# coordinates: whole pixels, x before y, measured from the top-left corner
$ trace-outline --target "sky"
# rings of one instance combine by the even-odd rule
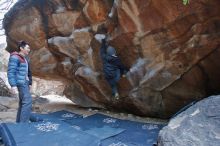
[[[4,18],[4,14],[8,12],[7,11],[18,1],[16,0],[0,0],[0,23],[2,23],[2,19]],[[5,35],[1,35],[0,38],[0,43],[5,43],[6,42],[6,38]],[[8,3],[4,3],[7,1],[11,1],[13,3],[9,6],[11,7],[8,7]],[[0,30],[0,34],[3,34],[4,32],[4,30]],[[9,9],[6,10],[2,10],[7,7]]]

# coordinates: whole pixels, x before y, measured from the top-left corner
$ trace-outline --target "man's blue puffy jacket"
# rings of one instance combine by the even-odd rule
[[[29,85],[33,84],[32,83],[32,76],[30,67],[29,63],[29,59],[27,57],[25,58],[20,55],[16,52],[13,52],[10,56],[8,66],[8,73],[7,71],[8,76],[8,80],[11,87],[23,85],[24,84],[29,80]],[[26,58],[26,62],[25,60]]]

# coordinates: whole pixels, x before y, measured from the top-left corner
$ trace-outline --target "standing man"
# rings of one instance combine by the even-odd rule
[[[32,76],[29,61],[28,55],[30,51],[30,46],[24,41],[20,41],[18,44],[18,52],[15,52],[11,53],[9,60],[8,67],[8,79],[9,83],[11,86],[11,92],[16,96],[18,96],[19,93],[19,106],[18,108],[16,122],[28,122],[29,120],[32,108],[32,98],[30,93],[30,89],[32,84]]]
[[[107,39],[103,38],[101,43],[102,43],[100,50],[100,54],[103,62],[103,69],[105,77],[105,78],[111,87],[112,91],[112,95],[115,99],[119,99],[119,95],[117,87],[119,81],[121,76],[125,76],[125,75],[127,71],[126,67],[123,65],[120,59],[116,54],[116,50],[112,47],[107,45],[106,40]]]

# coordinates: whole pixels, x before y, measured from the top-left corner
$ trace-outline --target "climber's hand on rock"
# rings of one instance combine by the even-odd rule
[[[106,40],[106,35],[104,34],[96,34],[95,37],[96,40],[101,43],[102,42]]]

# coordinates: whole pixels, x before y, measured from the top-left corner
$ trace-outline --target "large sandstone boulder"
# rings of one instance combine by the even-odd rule
[[[160,131],[159,136],[158,146],[219,146],[220,142],[220,105],[219,107],[220,101],[220,95],[216,96],[212,96],[201,101],[197,103],[183,112],[177,115],[177,116],[170,120],[169,124]]]
[[[133,0],[129,1],[125,0],[40,0],[20,0],[5,16],[3,25],[6,31],[7,39],[7,50],[11,52],[16,49],[16,42],[21,39],[29,42],[32,48],[31,54],[33,74],[43,78],[61,80],[66,87],[65,93],[69,99],[82,106],[101,107],[122,110],[145,116],[168,118],[182,107],[190,102],[201,99],[210,94],[219,93],[220,89],[219,63],[220,48],[219,50],[220,38],[220,0],[204,0],[190,1],[190,5],[184,6],[181,0]],[[104,32],[104,29],[108,31],[110,44],[115,47],[124,64],[131,69],[126,80],[124,77],[119,83],[119,91],[122,98],[116,102],[111,100],[111,91],[109,86],[103,77],[101,60],[99,54],[100,43],[95,38],[96,35]]]

